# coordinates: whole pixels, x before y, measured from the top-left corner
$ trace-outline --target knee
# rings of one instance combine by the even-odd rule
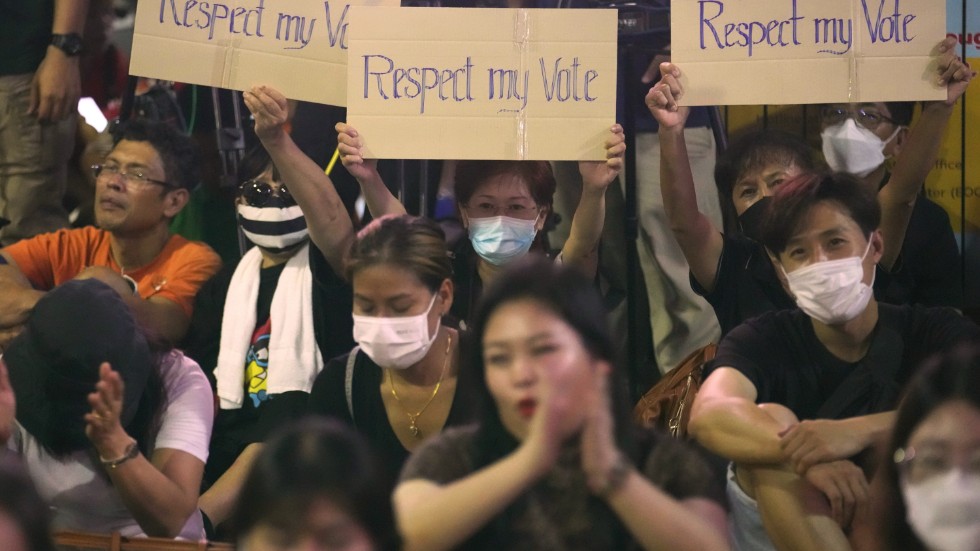
[[[780,404],[772,403],[764,403],[758,405],[759,409],[766,413],[776,421],[780,426],[780,430],[784,430],[800,422],[797,417],[790,409]]]

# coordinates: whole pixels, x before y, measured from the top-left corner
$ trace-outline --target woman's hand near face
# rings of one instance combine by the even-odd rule
[[[99,371],[100,379],[93,392],[88,395],[88,402],[92,409],[90,413],[85,414],[84,419],[86,423],[85,433],[96,449],[100,456],[104,458],[113,459],[123,456],[133,440],[125,431],[121,424],[120,418],[123,408],[124,383],[118,373],[113,370],[108,362],[102,362]]]
[[[581,437],[581,446],[582,468],[586,476],[587,484],[592,492],[598,494],[614,489],[616,471],[620,468],[624,459],[621,452],[617,449],[614,439],[615,428],[612,417],[607,386],[607,371],[597,369],[592,393],[586,404],[586,415]]]
[[[539,367],[538,380],[539,391],[537,407],[531,419],[527,437],[522,445],[535,453],[531,454],[538,459],[542,474],[553,466],[565,441],[580,432],[582,428],[583,408],[576,388],[574,371],[578,366],[570,365],[566,362],[550,362]]]
[[[377,176],[377,159],[364,159],[362,153],[363,141],[355,128],[343,122],[335,124],[335,129],[338,133],[338,148],[343,166],[359,181]]]

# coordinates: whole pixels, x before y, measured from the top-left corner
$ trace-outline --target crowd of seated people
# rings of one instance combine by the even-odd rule
[[[743,134],[719,157],[714,178],[729,225],[720,229],[700,209],[686,144],[681,66],[665,62],[645,101],[658,124],[662,199],[670,229],[689,265],[691,287],[712,305],[723,335],[692,406],[688,442],[632,424],[630,391],[597,278],[607,188],[618,184],[627,145],[621,125],[609,127],[605,160],[579,162],[583,187],[566,242],[554,251],[546,239],[557,182],[549,162],[485,160],[454,163],[454,198],[465,237],[449,243],[439,222],[410,214],[363,152],[364,136],[344,121],[335,125],[340,163],[356,180],[373,221],[353,217],[330,176],[290,135],[290,102],[269,82],[243,92],[256,139],[237,166],[233,208],[244,246],[240,259],[224,266],[209,245],[171,233],[170,222],[184,209],[200,179],[201,157],[191,138],[164,122],[134,119],[114,130],[111,150],[93,169],[95,226],[59,230],[17,240],[0,249],[0,537],[14,549],[51,549],[51,531],[67,530],[233,543],[248,551],[305,548],[364,550],[530,549],[979,551],[978,326],[961,315],[962,286],[949,216],[920,194],[953,110],[975,74],[944,40],[936,64],[948,98],[924,104],[913,126],[911,104],[887,102],[821,105],[822,158],[798,135],[772,130]]]

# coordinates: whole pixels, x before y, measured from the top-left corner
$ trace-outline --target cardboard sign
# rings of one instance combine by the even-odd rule
[[[140,76],[240,90],[259,83],[272,84],[290,98],[341,106],[346,104],[347,48],[349,33],[351,5],[399,5],[398,0],[143,0],[137,7],[130,73]]]
[[[945,35],[945,0],[674,0],[671,4],[672,58],[682,71],[686,105],[779,104],[885,101],[939,100],[946,97],[945,88],[938,85],[936,66],[937,46]]]
[[[483,9],[357,7],[350,11],[352,29],[349,53],[348,119],[365,141],[365,157],[377,158],[596,160],[605,158],[604,143],[615,120],[616,94],[617,23],[615,10]]]

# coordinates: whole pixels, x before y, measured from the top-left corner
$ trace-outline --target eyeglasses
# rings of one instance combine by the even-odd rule
[[[251,179],[243,182],[239,187],[239,196],[244,199],[246,204],[253,207],[261,208],[267,205],[270,201],[272,197],[277,195],[282,201],[285,207],[296,205],[296,202],[284,184],[279,184],[278,189],[274,191],[273,187],[267,182],[255,179]]]
[[[119,165],[115,164],[96,164],[91,167],[96,180],[107,180],[117,176],[122,177],[127,186],[132,186],[142,188],[146,188],[153,184],[174,189],[175,185],[164,181],[148,178],[141,169],[136,169],[129,171],[122,171]]]
[[[956,455],[943,446],[932,446],[919,450],[909,446],[895,451],[893,459],[902,474],[911,483],[921,482],[949,472],[954,468],[959,467],[965,472],[972,474],[980,475],[980,446],[963,452],[963,460],[957,460]]]
[[[474,205],[463,206],[473,218],[487,218],[501,215],[513,218],[528,220],[538,217],[539,210],[537,206],[532,207],[516,203],[500,206],[485,202]]]
[[[822,123],[826,126],[831,126],[842,123],[848,118],[853,117],[857,124],[869,130],[875,131],[882,122],[889,122],[893,124],[897,124],[893,119],[871,108],[860,108],[852,112],[848,109],[837,107],[824,107],[821,113]]]

